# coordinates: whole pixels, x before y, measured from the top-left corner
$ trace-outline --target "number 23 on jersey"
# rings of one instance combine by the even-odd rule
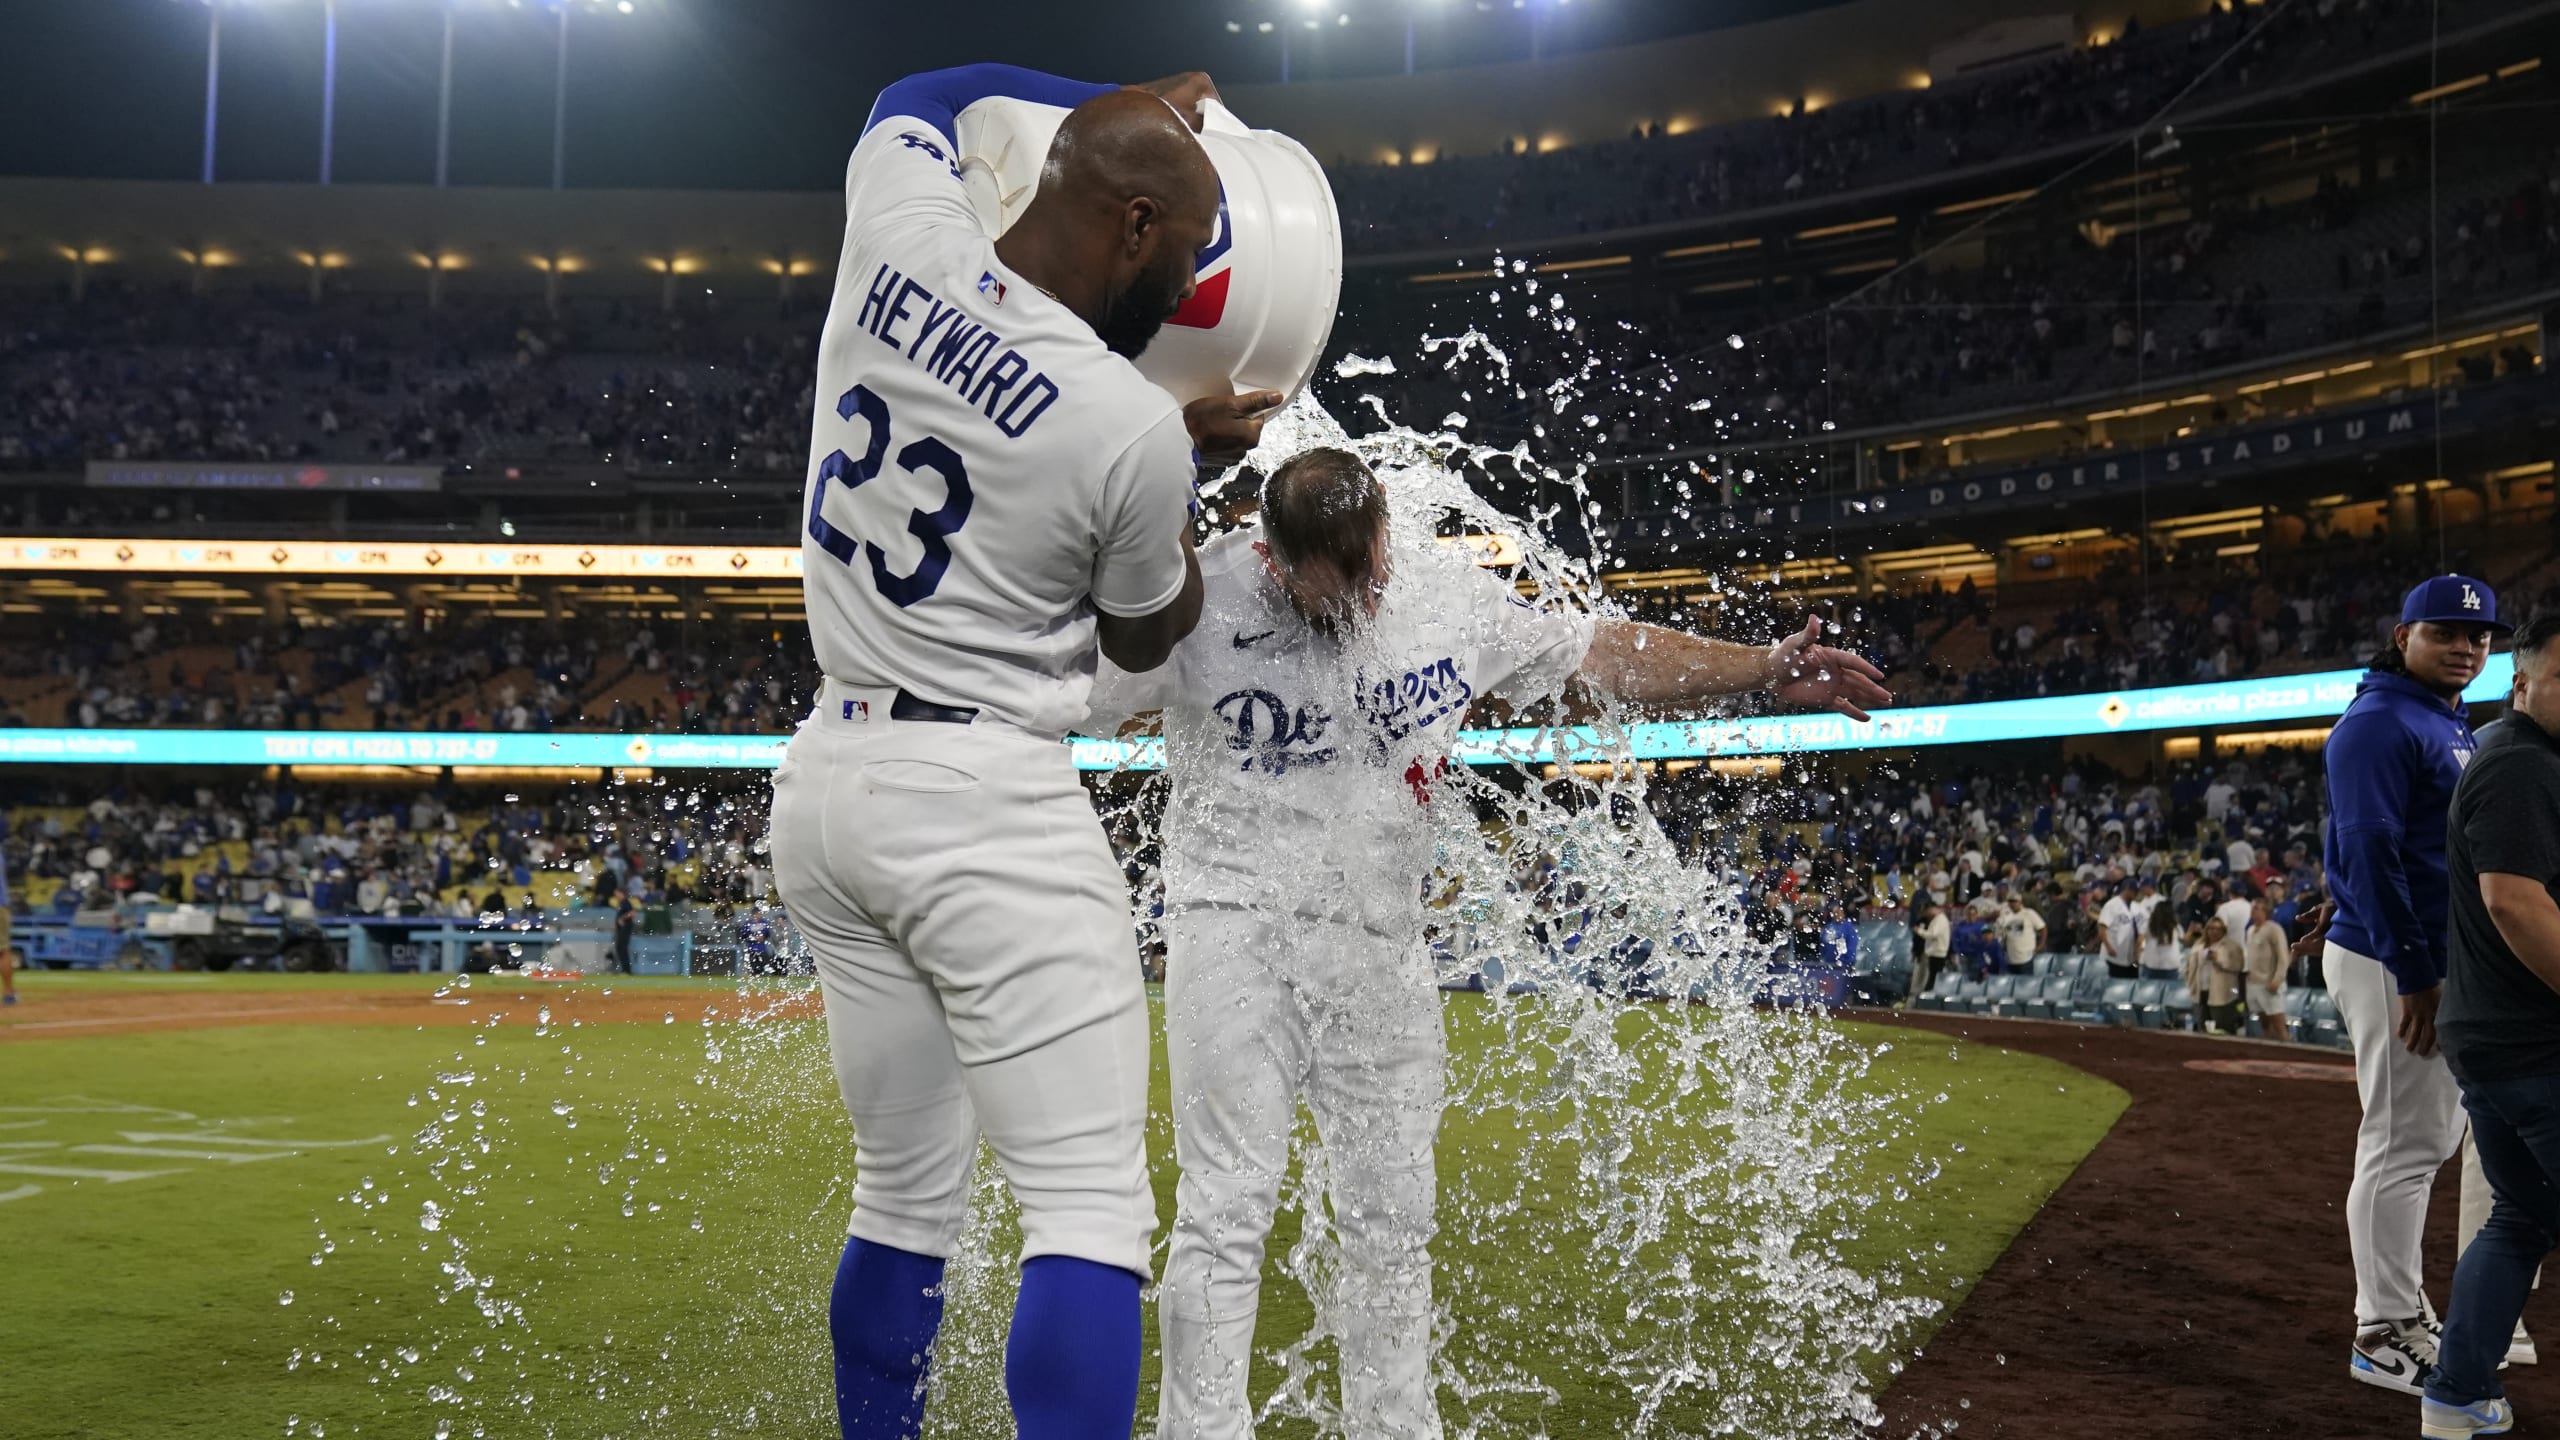
[[[836,411],[843,420],[863,419],[869,432],[864,452],[857,460],[838,448],[823,458],[811,496],[807,533],[830,555],[850,568],[859,549],[865,554],[876,590],[892,604],[905,609],[935,594],[954,556],[948,540],[967,522],[974,501],[964,461],[945,441],[929,435],[916,438],[897,450],[894,463],[909,473],[932,473],[943,481],[947,496],[939,510],[911,510],[905,529],[922,543],[923,555],[910,575],[893,574],[881,546],[837,529],[822,512],[830,485],[839,482],[850,492],[879,476],[892,443],[892,421],[887,403],[866,385],[856,384],[837,401]]]

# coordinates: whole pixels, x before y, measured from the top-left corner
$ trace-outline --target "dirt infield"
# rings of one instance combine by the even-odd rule
[[[1935,1434],[1952,1419],[1960,1436],[2103,1436],[2115,1440],[2250,1436],[2405,1440],[2417,1432],[2417,1401],[2347,1378],[2353,1287],[2343,1212],[2359,1105],[2345,1057],[2177,1035],[1918,1015],[1898,1022],[2060,1059],[2123,1086],[2133,1101],[2117,1125],[2031,1222],[1887,1396],[1885,1435]],[[2527,1309],[2526,1323],[2542,1338],[2549,1364],[2510,1370],[2506,1384],[2524,1418],[2516,1434],[2551,1433],[2560,1415],[2560,1292],[2544,1290]],[[2431,1206],[2426,1275],[2430,1293],[2442,1306],[2454,1259],[2457,1171],[2448,1165]]]
[[[467,986],[233,990],[214,982],[197,991],[172,980],[123,991],[103,989],[32,989],[23,1004],[0,1012],[0,1043],[254,1024],[350,1024],[471,1025],[499,1019],[530,1019],[547,1007],[556,1023],[660,1023],[670,1016],[678,1020],[814,1017],[820,1010],[815,992],[739,994],[731,991],[655,985],[533,982],[478,976]]]

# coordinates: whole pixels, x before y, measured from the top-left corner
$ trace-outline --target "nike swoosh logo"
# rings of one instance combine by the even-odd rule
[[[1233,648],[1242,649],[1247,648],[1273,636],[1277,631],[1265,631],[1250,636],[1239,633],[1232,637]]]

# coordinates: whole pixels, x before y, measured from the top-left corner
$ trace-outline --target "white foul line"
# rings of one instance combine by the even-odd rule
[[[184,1173],[183,1169],[142,1171],[89,1169],[71,1167],[35,1165],[12,1162],[0,1162],[0,1173],[81,1179],[94,1179],[113,1184],[170,1174]]]
[[[193,1151],[110,1144],[85,1144],[72,1147],[74,1153],[106,1154],[177,1160],[217,1161],[234,1164],[252,1163],[264,1160],[289,1157],[297,1153],[291,1150],[260,1151],[256,1152]]]
[[[0,1027],[0,1038],[15,1031],[145,1024],[181,1020],[220,1020],[238,1017],[294,1014],[311,1015],[361,1012],[381,1007],[342,1006],[338,1007],[284,1007],[180,1012],[69,1020],[23,1022]]]

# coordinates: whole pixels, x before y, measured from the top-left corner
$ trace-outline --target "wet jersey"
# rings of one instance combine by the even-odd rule
[[[1163,824],[1167,905],[1239,905],[1350,920],[1391,934],[1419,922],[1418,890],[1432,863],[1431,804],[1468,707],[1481,696],[1527,701],[1561,690],[1589,650],[1594,623],[1578,611],[1532,609],[1502,579],[1438,544],[1398,549],[1394,576],[1374,622],[1349,640],[1315,630],[1293,610],[1252,545],[1258,529],[1225,535],[1201,551],[1205,607],[1199,626],[1158,670],[1132,676],[1104,663],[1083,732],[1108,736],[1130,715],[1161,709],[1173,790]]]

